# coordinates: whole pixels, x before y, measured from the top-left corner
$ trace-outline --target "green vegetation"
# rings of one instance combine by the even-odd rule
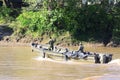
[[[38,0],[38,2],[37,2],[33,0],[25,0],[29,5],[29,7],[25,7],[21,9],[21,12],[17,13],[17,16],[15,17],[15,21],[11,23],[12,27],[14,30],[15,31],[14,34],[19,36],[23,35],[26,36],[39,37],[45,34],[48,34],[49,36],[56,35],[60,35],[66,33],[64,32],[69,32],[72,41],[77,42],[84,41],[91,42],[91,41],[103,43],[105,47],[109,42],[113,41],[112,42],[118,45],[120,44],[120,3],[119,1],[116,5],[110,4],[109,5],[107,0],[102,1],[101,3],[93,2],[89,5],[81,3],[81,0],[56,0]],[[12,10],[9,8],[3,9],[5,7],[0,7],[0,8],[4,10],[1,12],[0,13],[0,22],[2,22],[4,20],[13,20],[9,14],[10,14]]]
[[[10,15],[10,13],[13,11],[9,8],[4,7],[0,7],[0,23],[5,23],[9,22],[13,19]]]

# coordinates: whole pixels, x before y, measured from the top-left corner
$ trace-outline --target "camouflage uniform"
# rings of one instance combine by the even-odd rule
[[[49,42],[50,47],[48,48],[51,50],[55,49],[54,48],[54,42],[55,42],[52,38]]]
[[[77,50],[83,52],[84,47],[81,43],[79,50]]]

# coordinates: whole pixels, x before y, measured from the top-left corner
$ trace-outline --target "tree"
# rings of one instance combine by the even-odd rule
[[[8,7],[13,8],[21,8],[22,4],[22,0],[2,0],[4,4]]]
[[[58,34],[62,31],[68,31],[70,34],[73,41],[91,41],[100,42],[104,44],[105,47],[112,39],[116,39],[119,40],[118,37],[120,21],[120,14],[119,16],[120,11],[119,7],[118,7],[114,5],[110,5],[108,2],[108,0],[104,0],[97,2],[93,2],[97,0],[86,0],[85,5],[81,2],[85,0],[42,0],[40,3],[42,5],[36,5],[41,7],[38,8],[37,6],[37,10],[34,10],[34,9],[30,11],[24,12],[17,18],[17,21],[22,25],[22,29],[20,26],[19,32],[21,32],[24,34],[36,34],[37,36],[41,34],[41,33],[45,33],[48,32],[49,34],[54,33]],[[88,2],[91,2],[91,4],[86,3]]]

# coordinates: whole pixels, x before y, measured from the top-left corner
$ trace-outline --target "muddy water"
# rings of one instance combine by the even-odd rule
[[[49,59],[42,59],[39,55],[39,53],[33,52],[30,51],[32,50],[28,47],[0,47],[0,80],[120,80],[120,48],[109,48],[99,47],[95,48],[91,47],[86,48],[86,50],[96,52],[112,53],[114,54],[113,59],[115,60],[109,64],[99,64],[78,62],[74,62],[68,61],[69,62],[61,61],[57,61]]]

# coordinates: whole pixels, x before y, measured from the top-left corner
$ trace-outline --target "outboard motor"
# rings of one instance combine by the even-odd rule
[[[100,62],[100,58],[99,54],[96,54],[96,52],[94,55],[95,63],[102,63]]]
[[[111,54],[104,54],[103,57],[103,63],[105,64],[111,61],[112,60],[112,56],[114,55]]]
[[[109,63],[112,59],[113,54],[109,54]]]
[[[103,61],[104,65],[106,63],[108,63],[108,58],[104,53],[103,57]]]

